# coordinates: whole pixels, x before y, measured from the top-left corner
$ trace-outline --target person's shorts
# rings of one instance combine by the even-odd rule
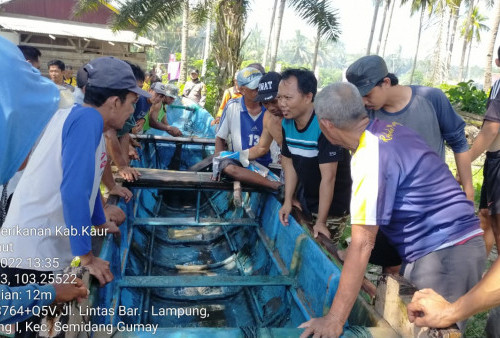
[[[490,215],[495,215],[500,213],[500,150],[495,152],[487,152],[483,170],[483,184],[481,190],[481,194],[479,206],[480,209],[488,209]]]
[[[379,230],[377,233],[376,238],[375,244],[370,257],[369,262],[372,264],[379,265],[383,267],[388,267],[401,265],[402,261],[397,251],[394,246],[390,243],[388,239],[383,232]]]
[[[337,243],[342,235],[349,221],[350,217],[348,214],[343,216],[328,216],[326,222],[326,226],[330,232],[331,238],[330,238],[333,243]],[[315,225],[317,218],[317,213],[312,213],[312,224]]]

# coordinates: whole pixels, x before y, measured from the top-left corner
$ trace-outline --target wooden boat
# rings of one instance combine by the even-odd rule
[[[109,235],[102,244],[100,258],[110,261],[115,280],[102,288],[92,288],[90,301],[93,308],[108,309],[108,313],[91,316],[92,323],[113,326],[115,337],[143,337],[155,335],[165,337],[298,337],[302,331],[297,326],[313,317],[321,316],[327,312],[337,289],[342,266],[333,244],[323,238],[318,242],[311,237],[311,229],[300,213],[294,210],[294,218],[286,228],[278,220],[278,211],[281,205],[274,195],[258,188],[242,185],[242,204],[234,205],[233,182],[214,182],[199,162],[209,155],[214,140],[144,136],[139,138],[142,144],[141,178],[134,183],[123,183],[133,191],[134,199],[129,203],[117,202],[127,213],[127,220],[121,227],[121,238]],[[378,289],[378,304],[372,305],[376,295],[375,286],[366,280],[354,306],[344,331],[345,337],[392,337],[412,335],[419,331],[407,322],[405,305],[415,290],[401,279],[386,278]],[[430,330],[428,334],[436,336],[457,336],[457,330]]]

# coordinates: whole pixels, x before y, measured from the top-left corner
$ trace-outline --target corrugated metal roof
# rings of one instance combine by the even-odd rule
[[[155,45],[154,42],[146,38],[138,36],[133,32],[129,31],[122,31],[114,32],[105,26],[94,24],[86,24],[52,20],[48,19],[41,19],[34,17],[22,17],[4,14],[0,16],[0,25],[3,29],[21,32],[26,32],[40,34],[50,34],[55,36],[74,37],[85,38],[104,41],[128,43],[135,43],[140,45],[151,46]]]

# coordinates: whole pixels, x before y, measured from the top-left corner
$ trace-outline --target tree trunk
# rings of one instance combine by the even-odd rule
[[[394,8],[396,1],[397,0],[393,0],[392,2],[390,15],[389,18],[388,25],[386,31],[385,40],[384,38],[384,43],[382,51],[382,57],[386,56],[385,55],[386,47],[389,34],[391,25]]]
[[[278,0],[274,0],[274,2],[271,19],[268,37],[266,41],[266,45],[264,51],[263,59],[262,64],[265,68],[266,65],[272,38],[273,25],[277,6]]]
[[[433,60],[433,67],[431,79],[431,82],[433,85],[441,83],[443,80],[444,75],[443,68],[444,63],[443,60],[442,51],[447,49],[447,47],[443,48],[444,36],[443,38],[446,22],[445,17],[445,11],[443,8],[440,13],[441,17],[439,23],[440,21],[439,29],[438,38],[435,46]]]
[[[473,39],[471,39],[471,41],[469,43],[468,53],[467,57],[466,68],[466,79],[468,79],[470,78],[469,71],[470,71],[469,66],[470,57],[471,49],[473,41]]]
[[[485,72],[484,85],[484,91],[487,92],[491,87],[491,74],[492,62],[495,44],[496,39],[500,22],[500,1],[496,1],[496,7],[494,13],[495,17],[491,29],[490,41],[488,45],[487,53],[486,58]]]
[[[420,41],[422,28],[423,24],[423,20],[425,12],[425,6],[423,6],[421,10],[421,14],[420,18],[418,35],[417,39],[417,43],[416,50],[413,62],[412,69],[410,77],[410,84],[412,84],[414,74],[416,66],[419,48]]]
[[[316,67],[318,55],[320,40],[321,37],[320,32],[318,27],[317,37],[316,39],[314,52],[312,66],[312,71],[314,72],[316,71]]]
[[[451,59],[453,52],[454,41],[456,33],[459,15],[459,13],[461,2],[460,2],[458,8],[455,8],[452,14],[452,21],[453,21],[450,39],[450,42],[448,48],[446,64],[447,73],[450,73],[449,72],[451,65]]]
[[[274,71],[275,70],[277,54],[279,43],[280,33],[285,6],[286,0],[280,0],[280,6],[277,15],[274,41],[271,52],[271,56],[270,71]]]
[[[385,0],[385,5],[383,18],[381,26],[378,40],[377,44],[376,53],[378,56],[382,42],[383,35],[385,23],[387,15],[389,9],[390,1],[392,0]]]
[[[189,16],[189,0],[184,0],[183,5],[183,18],[182,29],[181,52],[181,57],[180,74],[179,83],[185,83],[187,74],[187,46],[189,26],[188,20]]]
[[[372,23],[369,40],[368,43],[366,55],[370,55],[371,46],[375,29],[376,25],[377,18],[378,14],[379,7],[382,0],[376,0],[376,1]]]
[[[205,37],[205,42],[203,56],[203,60],[201,76],[205,76],[207,68],[207,63],[210,50],[210,43],[211,29],[212,13],[212,9],[210,9],[209,12],[207,19]]]
[[[467,41],[467,37],[469,36],[470,32],[472,16],[474,5],[474,0],[472,0],[470,4],[469,5],[469,9],[467,15],[467,20],[466,29],[463,42],[461,59],[459,69],[459,81],[463,81],[464,77],[464,65],[468,42]]]
[[[231,1],[219,0],[214,6],[215,29],[212,42],[212,47],[218,72],[217,76],[218,100],[215,105],[217,109],[220,104],[220,100],[223,96],[223,92],[232,82],[233,77],[241,62],[240,50],[241,48],[241,35],[244,29],[246,9],[244,0],[235,0]]]

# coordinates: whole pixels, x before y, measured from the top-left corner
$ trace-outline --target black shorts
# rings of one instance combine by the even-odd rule
[[[479,208],[482,209],[488,208],[490,215],[500,214],[500,150],[495,152],[487,152],[483,170],[483,184],[481,190]]]
[[[397,251],[394,247],[388,240],[384,233],[380,230],[377,232],[375,244],[370,257],[369,262],[372,264],[379,265],[383,267],[388,267],[401,265],[402,261]]]

